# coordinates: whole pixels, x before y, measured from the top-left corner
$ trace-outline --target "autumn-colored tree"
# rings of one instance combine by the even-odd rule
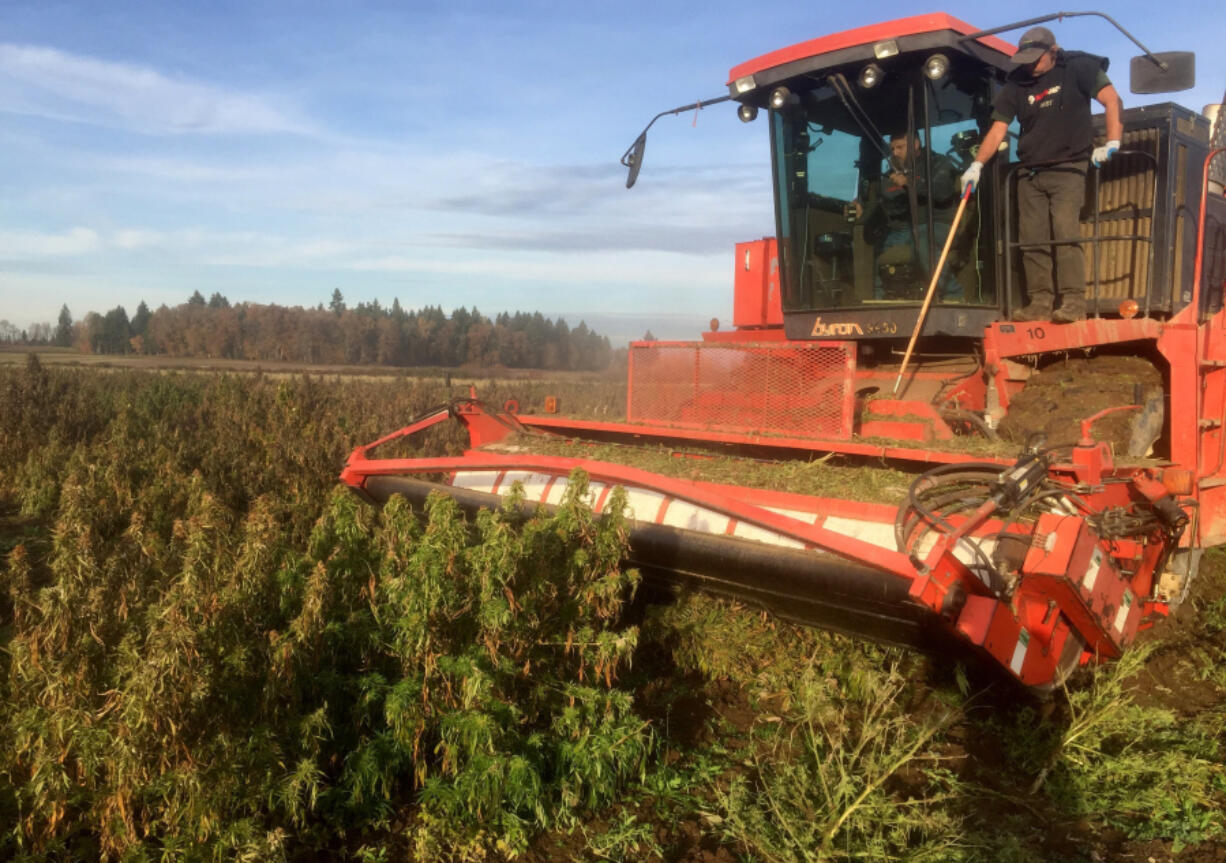
[[[407,365],[406,347],[407,343],[400,323],[395,316],[388,316],[378,321],[376,327],[377,348],[376,363],[380,365],[397,366]]]
[[[492,321],[477,310],[459,307],[448,316],[440,306],[428,306],[416,311],[405,310],[396,299],[386,309],[376,299],[348,308],[337,288],[329,305],[308,309],[246,303],[232,304],[217,292],[206,302],[198,290],[187,303],[171,308],[163,305],[151,313],[143,300],[131,322],[121,306],[101,317],[92,312],[79,327],[78,346],[84,351],[119,353],[130,351],[184,357],[231,358],[328,364],[455,367],[463,365],[582,370],[606,369],[614,358],[607,339],[589,330],[584,322],[572,330],[562,318],[552,322],[538,312],[501,312]],[[61,313],[61,329],[73,326],[66,305]]]

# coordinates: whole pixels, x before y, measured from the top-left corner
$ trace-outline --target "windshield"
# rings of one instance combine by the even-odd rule
[[[924,75],[919,60],[896,59],[877,86],[865,89],[855,81],[856,69],[796,80],[794,104],[771,113],[785,310],[820,310],[864,305],[921,302],[957,212],[960,175],[972,158],[990,108],[991,80],[979,70],[960,75],[956,64],[935,82]],[[973,196],[960,222],[933,301],[940,304],[996,305],[990,238],[984,236],[989,208]]]

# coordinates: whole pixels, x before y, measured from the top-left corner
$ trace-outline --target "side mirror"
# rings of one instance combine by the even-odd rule
[[[635,183],[640,170],[645,149],[646,137],[646,129],[637,138],[621,159],[621,164],[629,169],[626,188],[631,188]]]
[[[1130,65],[1130,92],[1137,94],[1151,94],[1175,92],[1190,89],[1195,85],[1195,56],[1193,52],[1177,51],[1132,57]],[[1166,65],[1165,70],[1160,63]]]
[[[684,106],[659,113],[648,124],[621,158],[620,163],[630,170],[625,188],[631,188],[635,184],[642,162],[646,141],[646,133],[659,118],[668,115],[674,115],[691,110],[697,110],[707,106],[731,100],[731,96],[726,95]]]

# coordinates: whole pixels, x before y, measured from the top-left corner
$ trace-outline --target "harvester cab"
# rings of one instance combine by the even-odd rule
[[[896,28],[881,29],[862,45],[859,36],[844,33],[804,47],[805,59],[762,59],[734,68],[732,86],[747,118],[765,107],[772,139],[782,311],[791,338],[887,338],[909,335],[960,198],[960,175],[970,162],[990,112],[993,91],[1008,59],[1002,49],[961,42],[953,29],[906,36],[914,26],[901,21]],[[1000,302],[994,251],[998,233],[993,185],[987,182],[983,193],[960,222],[941,284],[928,314],[930,333],[976,337],[999,316]]]
[[[984,131],[1014,48],[993,34],[1048,18],[983,32],[945,15],[925,15],[826,36],[765,55],[731,69],[728,95],[660,113],[656,118],[730,100],[747,123],[765,112],[770,131],[777,236],[736,246],[733,327],[705,332],[700,340],[631,343],[625,421],[593,420],[489,406],[472,395],[437,408],[352,453],[340,478],[376,505],[399,493],[416,505],[440,491],[468,510],[550,507],[579,490],[598,513],[623,489],[631,525],[626,562],[660,583],[687,585],[757,603],[789,618],[882,641],[985,660],[1027,686],[1046,689],[1077,665],[1115,657],[1186,592],[1203,548],[1226,541],[1226,202],[1211,176],[1226,134],[1202,114],[1169,104],[1127,110],[1122,152],[1092,177],[1080,237],[1093,264],[1088,319],[1066,324],[1008,322],[1021,290],[1013,275],[1020,252],[1011,225],[1016,167],[1006,146],[990,163],[973,199],[957,185]],[[1133,386],[1119,403],[1081,407],[1072,434],[1043,443],[1025,433],[1006,449],[960,445],[954,434],[993,436],[1021,398],[1034,370],[1056,357],[1064,364],[1099,355],[1137,360],[1155,375],[1152,393]],[[797,459],[813,474],[885,463],[917,474],[893,502],[860,500],[840,478],[820,484],[826,493],[787,487]],[[416,444],[428,429],[451,420],[464,425],[470,445],[460,456],[377,456],[374,450]],[[1188,85],[1191,56],[1153,54],[1146,52],[1133,77],[1146,92]],[[1096,430],[1124,413],[1142,418],[1133,436],[1144,459],[1127,462]],[[634,186],[646,151],[646,128],[622,158]],[[736,457],[727,470],[703,474],[705,462]],[[794,462],[772,475],[771,463]]]

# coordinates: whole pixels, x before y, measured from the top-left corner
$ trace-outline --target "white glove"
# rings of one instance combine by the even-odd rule
[[[968,185],[973,192],[979,183],[983,165],[980,161],[973,161],[972,163],[961,176],[961,188],[965,191]]]
[[[1097,167],[1107,162],[1120,146],[1120,140],[1109,140],[1104,145],[1096,147],[1093,151],[1091,159],[1092,163]]]

